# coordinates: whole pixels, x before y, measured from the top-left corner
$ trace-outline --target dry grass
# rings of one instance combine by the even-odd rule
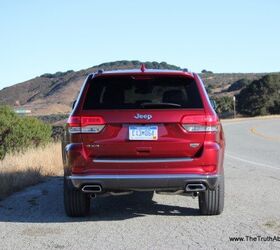
[[[0,199],[1,199],[12,193],[20,190],[28,186],[36,184],[42,181],[45,177],[52,176],[58,176],[63,174],[63,170],[61,154],[61,148],[60,143],[52,143],[43,148],[38,148],[30,149],[26,152],[22,154],[11,154],[7,155],[3,161],[0,161]]]

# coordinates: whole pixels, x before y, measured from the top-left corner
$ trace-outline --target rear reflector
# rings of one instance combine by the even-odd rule
[[[69,133],[73,134],[74,133],[98,133],[102,131],[105,126],[105,122],[103,118],[99,116],[86,117],[82,116],[83,117],[75,116],[70,116],[67,123],[68,125],[68,129]]]

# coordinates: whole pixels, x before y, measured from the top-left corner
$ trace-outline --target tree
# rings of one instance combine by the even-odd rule
[[[235,91],[240,90],[245,87],[249,85],[250,83],[251,82],[247,79],[241,79],[237,81],[236,81],[230,85],[230,86],[227,90],[227,92]]]
[[[258,80],[253,81],[253,82],[243,89],[241,91],[237,97],[237,109],[240,113],[253,116],[261,115],[274,114],[280,114],[280,108],[279,110],[280,102],[280,74],[270,74],[272,75],[267,75]]]
[[[214,74],[212,73],[214,72],[210,71],[204,69],[200,72],[206,74]]]

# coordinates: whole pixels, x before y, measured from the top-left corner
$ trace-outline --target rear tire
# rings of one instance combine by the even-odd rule
[[[66,181],[68,180],[64,180],[64,206],[67,216],[72,217],[80,217],[88,215],[90,210],[90,197],[79,190],[74,188],[71,184]]]
[[[200,213],[203,215],[218,215],[222,213],[224,206],[224,178],[221,178],[220,182],[219,183],[214,190],[209,190],[208,188],[205,192],[201,192],[199,195],[199,205]]]

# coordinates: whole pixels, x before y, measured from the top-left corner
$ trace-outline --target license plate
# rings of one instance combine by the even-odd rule
[[[158,126],[153,125],[151,126],[143,126],[131,125],[133,126],[129,126],[129,140],[157,140],[158,138]]]

